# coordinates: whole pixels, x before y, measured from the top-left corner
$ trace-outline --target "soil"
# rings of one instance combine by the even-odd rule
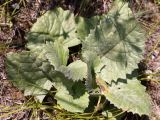
[[[13,0],[2,10],[0,7],[0,14],[2,14],[0,17],[0,44],[8,48],[8,49],[0,53],[0,106],[0,110],[4,108],[1,105],[6,106],[20,105],[20,104],[24,103],[26,99],[23,95],[23,93],[13,86],[7,79],[4,62],[5,58],[5,53],[9,51],[20,51],[25,49],[25,45],[27,41],[26,42],[25,36],[32,26],[34,22],[36,22],[37,18],[46,12],[47,10],[52,9],[56,6],[60,6],[65,9],[69,9],[75,13],[75,15],[81,15],[87,17],[98,14],[101,14],[109,10],[110,6],[111,6],[112,0],[93,0],[90,6],[83,6],[83,11],[81,6],[73,0],[25,0],[25,4],[19,0]],[[160,16],[160,7],[151,0],[141,0],[141,2],[137,2],[137,0],[132,0],[130,5],[134,13],[139,10],[149,10],[149,12],[144,13],[141,18],[137,19],[148,29],[152,29],[152,33],[146,41],[146,50],[144,55],[143,66],[144,69],[140,72],[146,74],[156,74],[149,79],[153,79],[154,81],[145,82],[147,90],[150,95],[152,99],[152,107],[153,113],[150,119],[152,120],[156,120],[160,119],[160,84],[156,81],[160,80],[160,76],[156,75],[157,74],[160,74]],[[20,120],[20,119],[27,120],[28,112],[22,111],[21,113],[9,116],[0,120],[9,120],[13,119]],[[127,114],[125,119],[130,118],[134,119],[133,115]],[[6,1],[4,0],[0,0],[0,6]],[[1,51],[1,45],[0,47],[0,51]],[[147,118],[143,119],[147,120]]]
[[[152,120],[156,120],[160,119],[160,28],[156,30],[150,37],[147,41],[146,44],[146,49],[144,57],[145,57],[145,60],[144,60],[146,64],[147,68],[145,71],[146,74],[154,74],[154,76],[148,76],[148,79],[151,79],[151,81],[147,83],[147,86],[148,92],[150,95],[152,99],[152,110],[153,108]]]

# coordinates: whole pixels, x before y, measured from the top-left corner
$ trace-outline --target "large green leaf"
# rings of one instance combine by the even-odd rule
[[[106,16],[96,28],[90,31],[90,35],[86,39],[86,40],[82,42],[83,56],[84,60],[88,65],[90,69],[94,71],[93,74],[89,73],[91,77],[87,80],[90,88],[94,89],[93,83],[95,84],[94,78],[96,79],[96,82],[99,87],[102,94],[113,104],[117,107],[125,111],[136,113],[141,114],[139,115],[145,114],[149,115],[150,111],[150,99],[148,95],[145,91],[145,89],[136,78],[137,74],[135,70],[137,67],[137,63],[141,60],[144,48],[145,36],[144,32],[136,21],[133,17],[127,3],[123,3],[122,1],[116,0],[112,9],[108,16]],[[96,77],[93,77],[94,73],[96,74]]]
[[[145,38],[145,33],[143,30],[133,17],[127,3],[122,3],[122,1],[117,0],[119,1],[115,1],[114,5],[111,11],[108,16],[107,16],[102,20],[101,21],[100,25],[95,28],[95,29],[91,30],[90,34],[82,44],[83,50],[84,51],[94,51],[97,55],[101,57],[101,60],[105,65],[104,69],[101,70],[100,76],[109,83],[113,80],[117,81],[118,78],[122,78],[124,79],[126,78],[126,74],[130,74],[134,69],[138,67],[137,63],[141,60],[144,48],[144,44],[146,37]]]
[[[84,110],[88,107],[89,101],[89,96],[87,92],[85,91],[85,87],[83,83],[81,81],[77,82],[73,82],[73,81],[68,79],[62,74],[58,72],[57,72],[55,76],[54,77],[54,85],[57,90],[57,92],[55,96],[56,99],[58,104],[63,108],[68,111],[73,112],[84,112]]]
[[[76,34],[74,14],[69,11],[70,10],[65,10],[65,11],[61,8],[56,8],[56,9],[46,12],[43,16],[39,18],[35,24],[34,24],[29,33],[27,37],[28,41],[29,41],[28,46],[31,49],[38,45],[47,41],[54,41],[57,39],[59,39],[64,38],[65,40],[69,39],[70,40],[75,41],[75,44],[73,44],[74,42],[71,43],[74,45],[78,44],[81,42],[77,39]],[[70,42],[69,40],[68,42]]]
[[[105,95],[108,100],[117,107],[122,109],[122,110],[134,113],[138,113],[140,115],[144,115],[142,114],[149,115],[151,111],[151,104],[149,96],[145,91],[146,91],[145,87],[141,85],[140,80],[139,82],[136,78],[124,80],[119,79],[117,82],[113,82],[109,85],[105,83],[105,81],[98,76],[97,77],[97,84],[100,86],[101,92],[104,96]]]
[[[84,40],[86,36],[88,36],[90,29],[93,29],[99,22],[99,17],[85,18],[78,16],[75,17],[73,13],[72,12],[68,10],[64,10],[61,8],[56,8],[53,10],[51,10],[47,12],[37,20],[37,21],[32,27],[30,31],[27,36],[28,42],[27,47],[31,49],[35,49],[35,43],[37,48],[37,46],[41,46],[41,44],[46,42],[47,41],[52,41],[52,42],[58,39],[65,39],[64,43],[65,41],[66,46],[70,47],[75,46],[81,43],[81,40]]]
[[[100,57],[99,57],[93,52],[89,51],[85,51],[83,54],[83,58],[89,67],[88,72],[88,79],[86,79],[87,87],[90,91],[91,90],[95,89],[98,84],[100,91],[101,94],[105,95],[106,99],[107,99],[118,108],[120,108],[125,111],[136,113],[140,114],[140,115],[144,114],[149,115],[150,111],[151,102],[148,94],[146,93],[145,88],[136,78],[137,74],[137,70],[133,70],[132,74],[127,74],[126,77],[127,75],[126,79],[120,79],[120,78],[116,81],[117,82],[113,81],[109,84],[106,83],[107,80],[102,79],[100,76],[101,70],[103,70],[104,65],[102,63]]]
[[[22,90],[24,90],[24,95],[33,95],[37,97],[40,101],[41,102],[52,86],[54,84],[49,80],[51,80],[50,73],[51,75],[53,71],[52,68],[47,61],[42,61],[41,59],[37,59],[37,56],[36,56],[30,53],[32,52],[23,52],[19,53],[9,53],[7,54],[6,65],[8,77],[8,79],[12,81],[15,86]]]

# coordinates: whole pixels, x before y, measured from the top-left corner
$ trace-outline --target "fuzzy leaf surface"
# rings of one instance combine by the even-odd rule
[[[63,108],[68,111],[73,112],[84,112],[84,110],[88,107],[89,101],[89,94],[86,92],[84,84],[81,81],[77,82],[72,82],[74,81],[67,79],[62,73],[58,73],[58,71],[54,77],[54,85],[57,90],[57,92],[55,96],[55,100],[56,99],[58,104]],[[55,81],[56,79],[56,83]]]
[[[54,66],[56,70],[58,70],[60,66],[64,65],[65,67],[67,64],[68,59],[69,55],[69,51],[68,48],[64,46],[63,41],[57,40],[53,43],[54,42],[47,42],[45,46],[44,44],[45,57],[47,58],[50,63],[50,64]]]
[[[75,23],[74,14],[68,10],[64,10],[61,8],[56,8],[56,9],[48,11],[42,16],[37,20],[37,21],[32,27],[27,37],[27,38],[29,42],[27,46],[28,46],[28,48],[32,49],[36,46],[46,42],[46,41],[50,41],[54,42],[57,39],[64,39],[68,42],[73,45],[79,44],[80,42],[77,38],[75,32],[76,31],[75,27]],[[73,40],[71,43],[70,39],[71,40]],[[69,41],[67,41],[68,39],[69,39]],[[74,42],[75,40],[75,44]]]
[[[44,49],[45,53],[44,51],[45,56],[53,67],[54,67],[56,71],[59,71],[63,73],[68,79],[72,79],[74,81],[82,80],[87,77],[87,64],[83,62],[80,60],[75,61],[71,63],[67,66],[68,59],[69,55],[69,51],[67,47],[64,45],[66,44],[62,42],[64,41],[57,40],[53,43],[54,42],[47,42],[45,46],[44,44]]]
[[[75,18],[76,24],[77,34],[78,32],[77,36],[81,41],[85,40],[85,39],[89,34],[91,29],[94,29],[99,23],[99,18],[100,20],[99,16],[94,16],[96,17],[89,18],[77,17]]]
[[[61,66],[59,70],[60,71],[69,79],[74,80],[72,81],[77,81],[81,80],[81,81],[85,78],[87,78],[87,73],[88,69],[87,68],[87,64],[86,63],[81,61],[82,60],[77,60],[71,63],[67,66]]]
[[[86,52],[82,52],[84,53],[82,54],[84,62],[88,63],[87,64],[88,69],[87,74],[88,74],[87,76],[86,83],[86,87],[88,91],[93,91],[97,88],[97,84],[95,78],[95,73],[100,72],[101,68],[103,68],[104,65],[102,63],[100,57],[96,55],[97,54],[91,51],[84,51]]]
[[[41,103],[48,92],[52,86],[54,84],[49,80],[51,80],[50,75],[53,71],[48,62],[46,61],[42,61],[41,59],[37,59],[37,56],[35,56],[29,52],[22,52],[20,53],[9,53],[7,54],[6,65],[8,77],[8,79],[12,81],[15,86],[22,90],[24,90],[24,95],[33,95],[37,97],[35,98],[38,98]]]
[[[144,44],[145,40],[146,39],[144,30],[142,29],[136,21],[131,14],[131,10],[129,8],[127,3],[123,4],[122,5],[122,1],[115,1],[114,5],[111,11],[108,16],[104,17],[99,26],[98,25],[95,29],[91,30],[90,34],[82,44],[83,50],[84,51],[94,51],[97,55],[101,57],[102,64],[106,64],[105,65],[104,69],[102,69],[100,75],[106,82],[111,83],[112,80],[117,81],[118,78],[126,79],[126,74],[130,74],[132,71],[138,67],[137,64],[142,58],[144,48]]]
[[[124,80],[119,79],[117,82],[112,82],[110,85],[106,84],[104,80],[99,77],[98,76],[97,81],[98,85],[100,86],[101,92],[104,96],[105,95],[108,100],[117,107],[122,109],[122,110],[134,113],[138,113],[140,115],[149,115],[151,111],[151,104],[149,96],[146,92],[146,91],[145,87],[141,85],[141,84],[136,78]]]

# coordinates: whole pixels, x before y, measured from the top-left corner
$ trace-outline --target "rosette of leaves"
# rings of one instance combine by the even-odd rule
[[[89,106],[89,92],[92,97],[93,90],[102,95],[118,108],[127,111],[140,114],[149,114],[150,106],[149,98],[144,88],[136,78],[137,74],[136,70],[137,68],[137,64],[141,59],[144,47],[145,36],[144,32],[132,15],[127,3],[116,0],[110,12],[106,15],[89,18],[76,17],[70,11],[59,8],[47,12],[42,16],[41,16],[33,26],[27,36],[28,42],[26,47],[30,50],[19,53],[8,53],[6,61],[8,77],[17,87],[24,91],[25,95],[33,95],[42,102],[47,93],[49,93],[52,87],[56,88],[55,98],[61,107],[71,112],[83,112]],[[82,44],[82,50],[80,51],[82,55],[78,60],[69,63],[70,48]]]

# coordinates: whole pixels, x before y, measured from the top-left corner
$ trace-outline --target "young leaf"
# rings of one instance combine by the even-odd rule
[[[86,81],[86,87],[88,91],[92,91],[97,88],[97,84],[95,80],[95,73],[100,72],[101,70],[104,66],[101,61],[100,59],[101,58],[97,56],[96,53],[95,53],[91,51],[86,51],[82,53],[83,59],[85,63],[86,61],[88,68],[87,74],[88,73]]]
[[[35,56],[29,52],[25,51],[27,52],[15,53],[9,53],[7,54],[6,65],[8,77],[8,79],[12,81],[15,86],[22,90],[24,90],[24,95],[33,95],[37,98],[38,98],[41,103],[48,92],[52,86],[54,84],[50,81],[51,79],[50,75],[53,71],[51,67],[47,61],[42,61],[41,59],[37,59],[37,56]]]
[[[68,48],[63,45],[63,41],[57,40],[56,39],[54,43],[52,42],[47,42],[46,45],[44,45],[45,56],[48,60],[50,63],[50,64],[54,66],[56,70],[58,70],[60,66],[64,65],[65,67],[67,64],[68,59],[69,55],[69,51]]]
[[[47,58],[51,65],[53,65],[56,71],[59,71],[63,73],[68,79],[72,79],[74,81],[82,80],[87,77],[87,64],[83,62],[80,60],[78,60],[69,64],[67,67],[67,64],[69,55],[69,51],[68,48],[64,45],[63,41],[57,40],[53,43],[54,42],[47,42],[45,46],[44,44],[45,57]]]
[[[71,80],[76,81],[81,80],[81,81],[85,78],[87,78],[87,64],[81,61],[82,60],[78,60],[76,61],[75,61],[70,64],[66,67],[67,66],[61,66],[59,70],[60,71],[69,79],[73,79]]]

